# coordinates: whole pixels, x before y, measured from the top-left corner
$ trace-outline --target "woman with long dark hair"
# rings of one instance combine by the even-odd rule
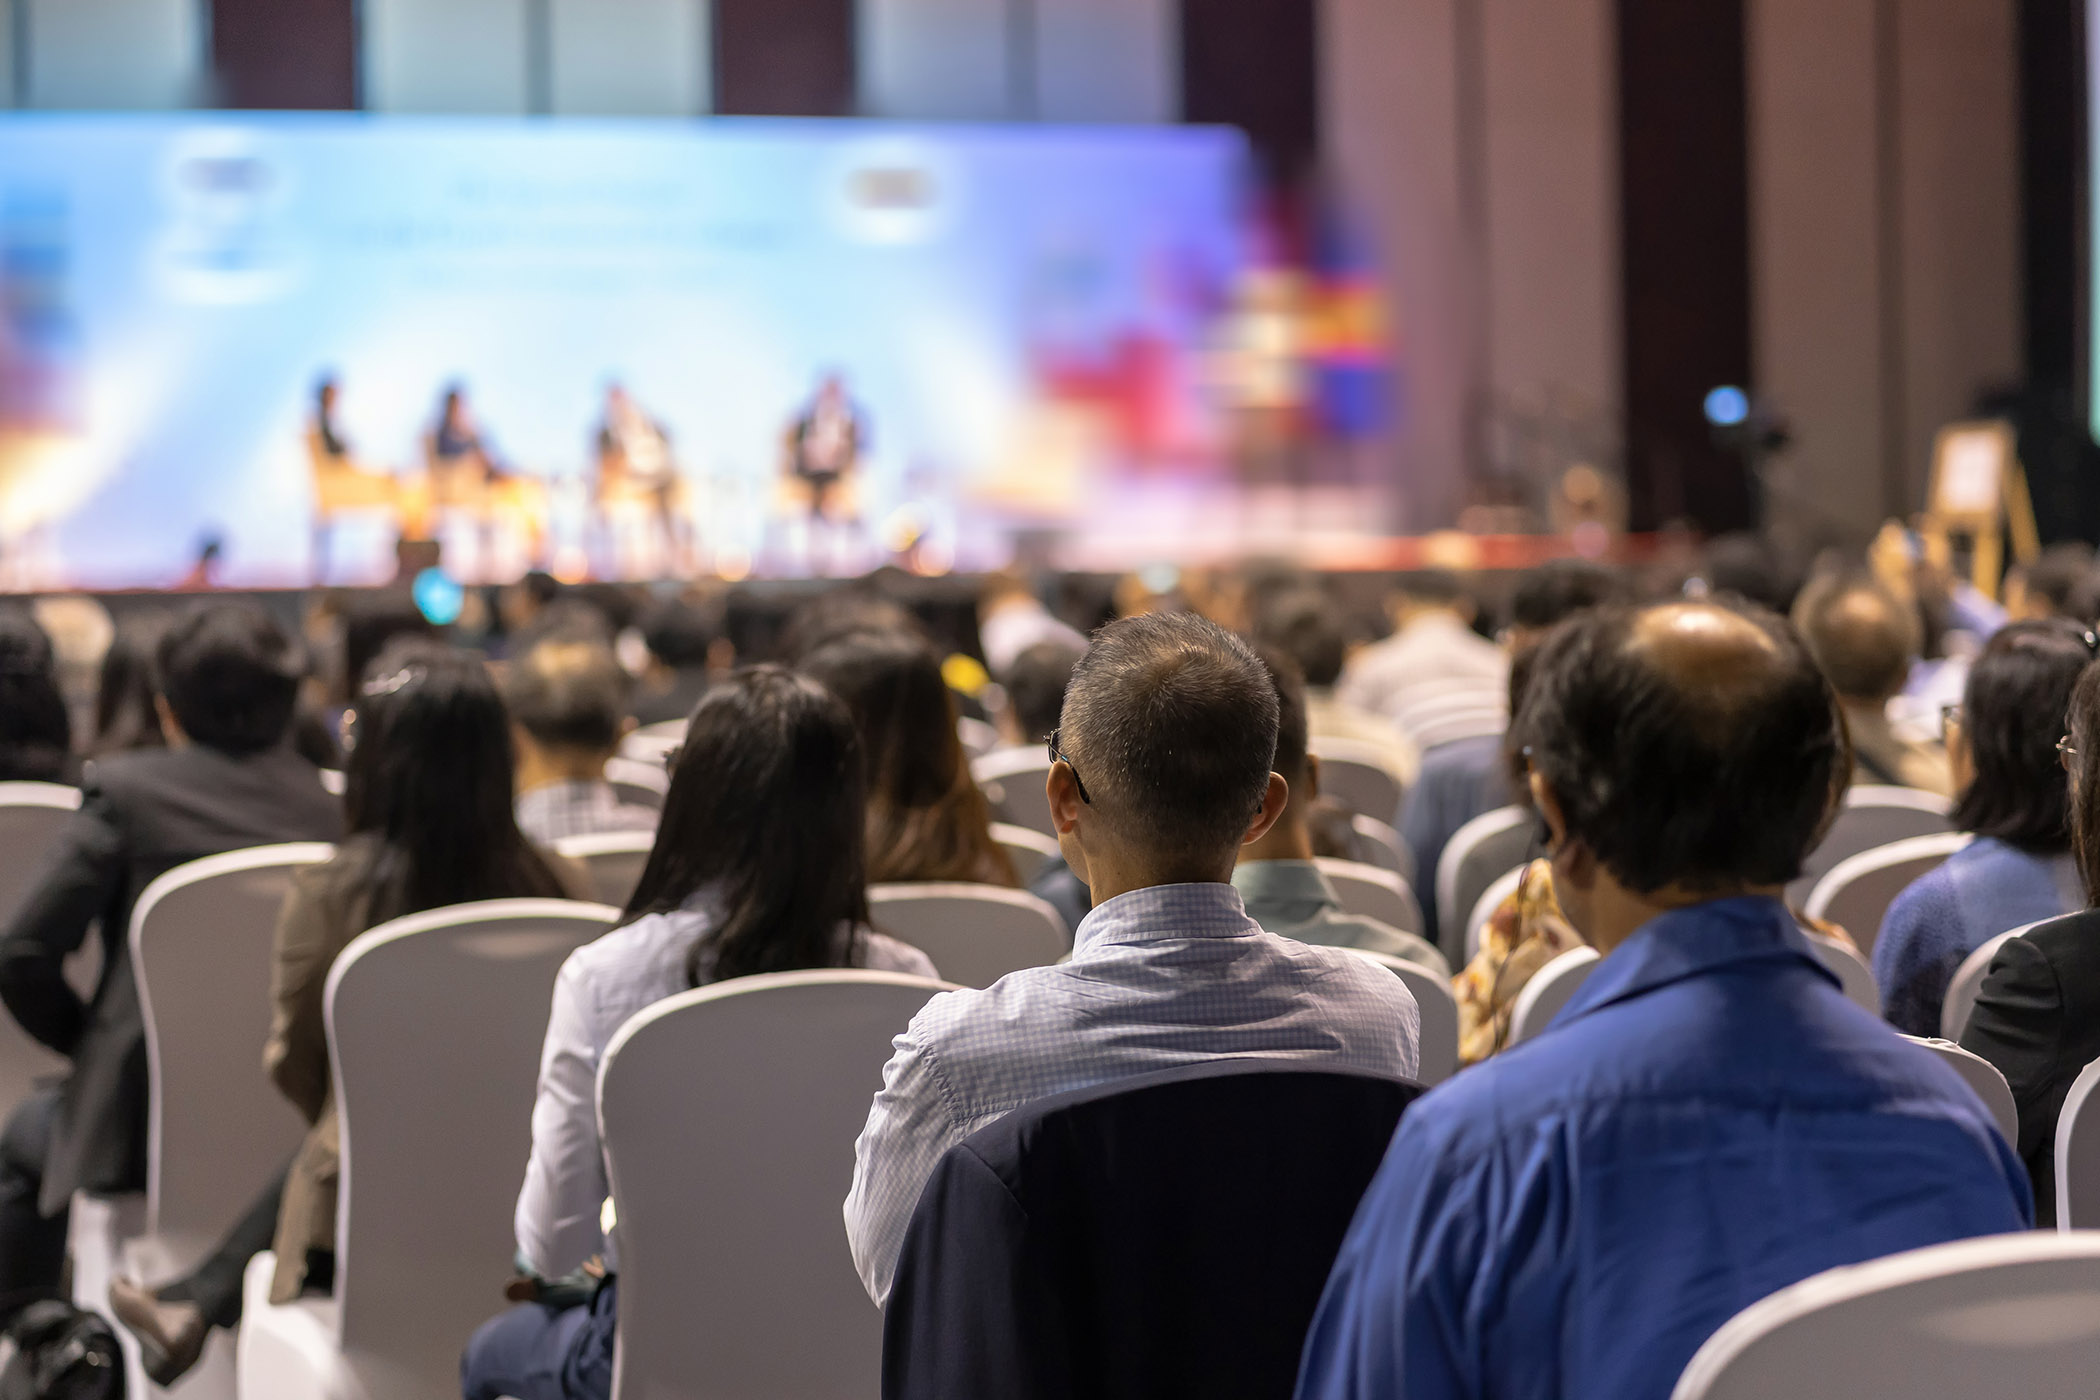
[[[16,608],[0,609],[0,781],[76,782],[79,768],[70,751],[71,723],[58,678],[53,646],[48,635],[29,612]]]
[[[957,732],[957,713],[934,650],[913,636],[889,632],[863,632],[826,644],[806,656],[797,668],[839,696],[853,714],[868,761],[867,835],[869,882],[959,881],[1015,886],[1020,883],[1004,850],[991,838],[989,805],[975,783]]]
[[[154,659],[169,619],[151,614],[127,619],[119,625],[101,663],[94,713],[94,731],[87,750],[92,758],[142,748],[164,747],[165,737],[157,707],[160,691]]]
[[[393,646],[375,663],[352,712],[346,794],[348,834],[329,861],[297,873],[277,929],[272,988],[274,1011],[263,1060],[274,1082],[313,1125],[282,1182],[256,1203],[211,1258],[189,1277],[153,1292],[121,1279],[111,1285],[111,1309],[141,1340],[148,1373],[159,1385],[170,1385],[196,1362],[210,1326],[234,1326],[240,1316],[242,1275],[252,1255],[274,1246],[277,1262],[270,1300],[278,1303],[332,1284],[339,1144],[323,1017],[324,986],[335,959],[359,934],[392,918],[459,903],[510,897],[566,897],[584,888],[580,875],[540,854],[519,832],[512,814],[512,752],[508,719],[493,681],[480,660],[427,641]]]
[[[826,967],[857,967],[934,976],[925,955],[868,928],[863,836],[864,780],[860,746],[851,717],[838,699],[803,677],[770,665],[736,672],[699,701],[674,764],[657,840],[620,926],[570,956],[557,979],[532,1124],[533,1147],[515,1216],[520,1256],[541,1279],[558,1279],[602,1255],[607,1273],[588,1305],[528,1302],[486,1324],[469,1344],[462,1368],[466,1400],[602,1400],[610,1391],[616,1306],[614,1249],[600,1230],[600,1206],[609,1193],[595,1114],[595,1081],[604,1050],[624,1022],[658,1000],[697,986],[746,975]]]
[[[2018,1109],[2017,1151],[2027,1166],[2034,1191],[2037,1226],[2057,1224],[2055,1148],[2059,1118],[2071,1086],[2084,1068],[2100,1057],[2100,665],[2088,665],[2077,682],[2059,749],[2068,778],[2072,848],[2087,907],[2008,938],[1995,954],[1961,1038],[1961,1045],[1991,1062],[2006,1076]]]

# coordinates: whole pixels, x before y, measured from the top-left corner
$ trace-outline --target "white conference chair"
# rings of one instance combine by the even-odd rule
[[[966,987],[987,987],[1010,971],[1056,963],[1070,951],[1071,935],[1053,906],[1026,891],[981,884],[929,882],[873,885],[869,890],[871,918],[876,928],[925,952],[942,978]]]
[[[1357,948],[1345,949],[1371,960],[1397,975],[1413,995],[1420,1013],[1418,1082],[1430,1087],[1449,1078],[1457,1071],[1459,1056],[1459,1017],[1456,999],[1448,980],[1428,968],[1388,954]]]
[[[1870,966],[1851,948],[1838,939],[1810,930],[1803,930],[1821,962],[1839,979],[1846,997],[1877,1017],[1882,1013],[1879,993]]]
[[[622,758],[653,765],[661,771],[665,758],[683,743],[688,724],[687,720],[673,720],[643,726],[626,735],[620,744],[619,753]]]
[[[2095,1061],[2079,1073],[2068,1093],[2057,1122],[2054,1156],[2056,1176],[2056,1217],[2058,1230],[2091,1230],[2100,1225],[2100,1096],[2100,1061]]]
[[[1465,962],[1468,966],[1478,954],[1485,930],[1495,913],[1509,897],[1516,893],[1528,864],[1521,864],[1498,878],[1483,891],[1467,917],[1465,935]]]
[[[2023,935],[2042,921],[2035,921],[1990,938],[1965,957],[1950,980],[1943,1002],[1940,1033],[1946,1040],[1959,1042],[1969,1020],[1992,962],[2005,941]]]
[[[1523,987],[1513,1008],[1507,1044],[1514,1045],[1534,1037],[1543,1031],[1583,985],[1602,959],[1595,949],[1583,946],[1562,953],[1542,966]]]
[[[867,971],[814,971],[737,978],[660,1001],[629,1020],[608,1046],[598,1079],[599,1118],[617,1216],[620,1286],[614,1400],[739,1400],[760,1395],[863,1400],[880,1390],[881,1318],[854,1270],[838,1212],[852,1180],[855,1144],[897,1036],[927,999],[952,984]]]
[[[1359,814],[1351,818],[1356,860],[1391,870],[1412,886],[1417,874],[1415,858],[1412,851],[1397,830],[1385,821]]]
[[[606,780],[612,787],[621,803],[661,810],[668,792],[669,778],[662,764],[621,757],[616,757],[607,761],[604,772]]]
[[[1350,914],[1376,919],[1404,932],[1422,935],[1424,921],[1417,901],[1404,879],[1389,870],[1359,862],[1320,857],[1315,863],[1334,889],[1343,910]]]
[[[1050,766],[1044,746],[1038,745],[996,750],[972,762],[972,774],[989,802],[997,820],[1055,837],[1045,785]]]
[[[1537,817],[1527,809],[1511,805],[1485,813],[1460,827],[1443,849],[1435,872],[1439,928],[1435,934],[1440,947],[1455,966],[1460,964],[1464,950],[1465,921],[1487,887],[1510,870],[1521,866],[1531,854]]]
[[[2008,1144],[2018,1143],[2018,1112],[2012,1093],[2002,1073],[1987,1060],[1947,1040],[1904,1035],[1903,1039],[1932,1052],[1957,1073],[1977,1095],[1989,1112]]]
[[[984,756],[1002,746],[1003,740],[999,730],[993,725],[970,716],[960,716],[957,722],[958,738],[968,756],[973,759]]]
[[[454,906],[395,919],[360,936],[339,956],[326,981],[325,1006],[341,1138],[335,1293],[275,1306],[267,1298],[276,1260],[267,1251],[252,1261],[244,1281],[244,1317],[237,1343],[240,1395],[274,1400],[456,1400],[460,1353],[475,1327],[503,1309],[502,1286],[515,1247],[512,1216],[527,1157],[538,1067],[555,975],[572,950],[600,935],[619,915],[610,906],[523,898]]]
[[[1676,1383],[1671,1400],[1969,1400],[1992,1395],[2032,1400],[2087,1400],[2100,1370],[2100,1232],[2068,1234],[2025,1232],[1957,1241],[1825,1271],[1771,1295],[1736,1314],[1701,1346]]]
[[[36,782],[0,782],[0,923],[7,921],[40,875],[49,850],[80,805],[82,795],[76,787]],[[39,1079],[63,1073],[67,1062],[26,1035],[10,1016],[0,1013],[0,1122],[4,1122],[34,1089]]]
[[[1822,842],[1804,861],[1802,874],[1787,886],[1787,902],[1798,907],[1804,904],[1821,878],[1849,857],[1911,837],[1950,832],[1950,801],[1937,794],[1900,786],[1865,784],[1848,788],[1842,804]]]
[[[294,843],[232,851],[179,865],[148,884],[133,907],[128,949],[145,1038],[148,1079],[147,1187],[142,1196],[75,1195],[70,1229],[74,1300],[82,1308],[104,1311],[111,1276],[121,1272],[149,1285],[167,1282],[193,1268],[283,1169],[305,1134],[306,1122],[267,1079],[260,1056],[269,1031],[275,930],[295,874],[332,857],[329,843]],[[232,1356],[223,1338],[217,1338],[179,1390],[194,1396],[232,1395]],[[118,1328],[134,1395],[151,1395],[134,1339]]]
[[[1330,737],[1311,739],[1309,750],[1319,761],[1319,785],[1322,795],[1336,800],[1352,812],[1387,824],[1396,819],[1404,793],[1400,780],[1385,766],[1379,746],[1358,741]]]
[[[1873,947],[1888,908],[1906,886],[1937,867],[1974,838],[1964,833],[1945,832],[1906,838],[1853,855],[1835,865],[1819,880],[1802,907],[1808,916],[1841,926],[1849,933],[1871,965]]]
[[[1061,850],[1055,838],[1027,828],[1005,823],[992,823],[991,834],[994,842],[1003,848],[1014,866],[1017,877],[1025,884],[1033,880],[1045,865],[1061,856]]]
[[[623,910],[637,886],[655,842],[655,832],[638,830],[599,833],[561,838],[553,844],[555,853],[582,865],[590,878],[595,898],[602,903]]]

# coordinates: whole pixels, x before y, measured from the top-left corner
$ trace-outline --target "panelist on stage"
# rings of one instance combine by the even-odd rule
[[[313,567],[316,581],[325,581],[329,559],[329,545],[332,527],[339,516],[352,511],[384,511],[398,519],[400,507],[399,484],[393,476],[363,469],[357,463],[352,446],[342,432],[337,415],[341,389],[334,375],[324,375],[315,385],[313,410],[307,429],[307,447],[315,499]]]
[[[640,506],[651,529],[662,541],[662,561],[669,572],[685,568],[690,544],[690,524],[680,508],[681,483],[666,428],[648,415],[622,385],[614,381],[607,388],[603,415],[596,434],[597,477],[596,493],[599,510],[606,523],[615,555],[619,553],[618,518]]]
[[[847,394],[841,377],[834,374],[824,377],[813,400],[791,425],[787,440],[789,477],[806,492],[808,513],[813,521],[851,515],[850,484],[866,446],[867,436],[862,416]]]

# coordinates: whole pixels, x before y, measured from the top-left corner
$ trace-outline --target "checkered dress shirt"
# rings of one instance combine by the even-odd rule
[[[633,830],[654,830],[660,815],[650,808],[621,802],[614,788],[606,781],[564,780],[536,787],[518,795],[514,809],[520,831],[534,842],[545,846],[567,837]]]
[[[1032,1100],[1140,1074],[1228,1057],[1271,1059],[1409,1079],[1417,1072],[1419,1010],[1399,978],[1365,958],[1268,934],[1246,916],[1239,893],[1228,883],[1155,886],[1119,896],[1095,908],[1079,927],[1069,962],[1011,973],[987,989],[949,992],[930,1000],[898,1039],[856,1150],[855,1174],[843,1211],[855,1264],[872,1298],[884,1303],[918,1195],[941,1155],[975,1131]]]

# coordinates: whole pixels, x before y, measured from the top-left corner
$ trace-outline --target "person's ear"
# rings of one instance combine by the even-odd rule
[[[1595,868],[1594,856],[1582,841],[1570,837],[1564,813],[1557,797],[1535,769],[1528,778],[1530,792],[1544,830],[1556,880],[1567,880],[1574,888],[1587,889],[1594,882]]]
[[[1272,772],[1269,776],[1261,807],[1252,819],[1241,840],[1243,846],[1259,841],[1274,826],[1290,802],[1291,795],[1288,783],[1280,774]]]
[[[1299,796],[1308,806],[1319,798],[1321,791],[1320,768],[1317,756],[1308,752],[1304,765],[1303,786],[1304,790]]]
[[[1052,765],[1046,777],[1046,793],[1054,831],[1060,838],[1076,830],[1082,808],[1086,805],[1079,796],[1078,785],[1069,764],[1060,762]]]

